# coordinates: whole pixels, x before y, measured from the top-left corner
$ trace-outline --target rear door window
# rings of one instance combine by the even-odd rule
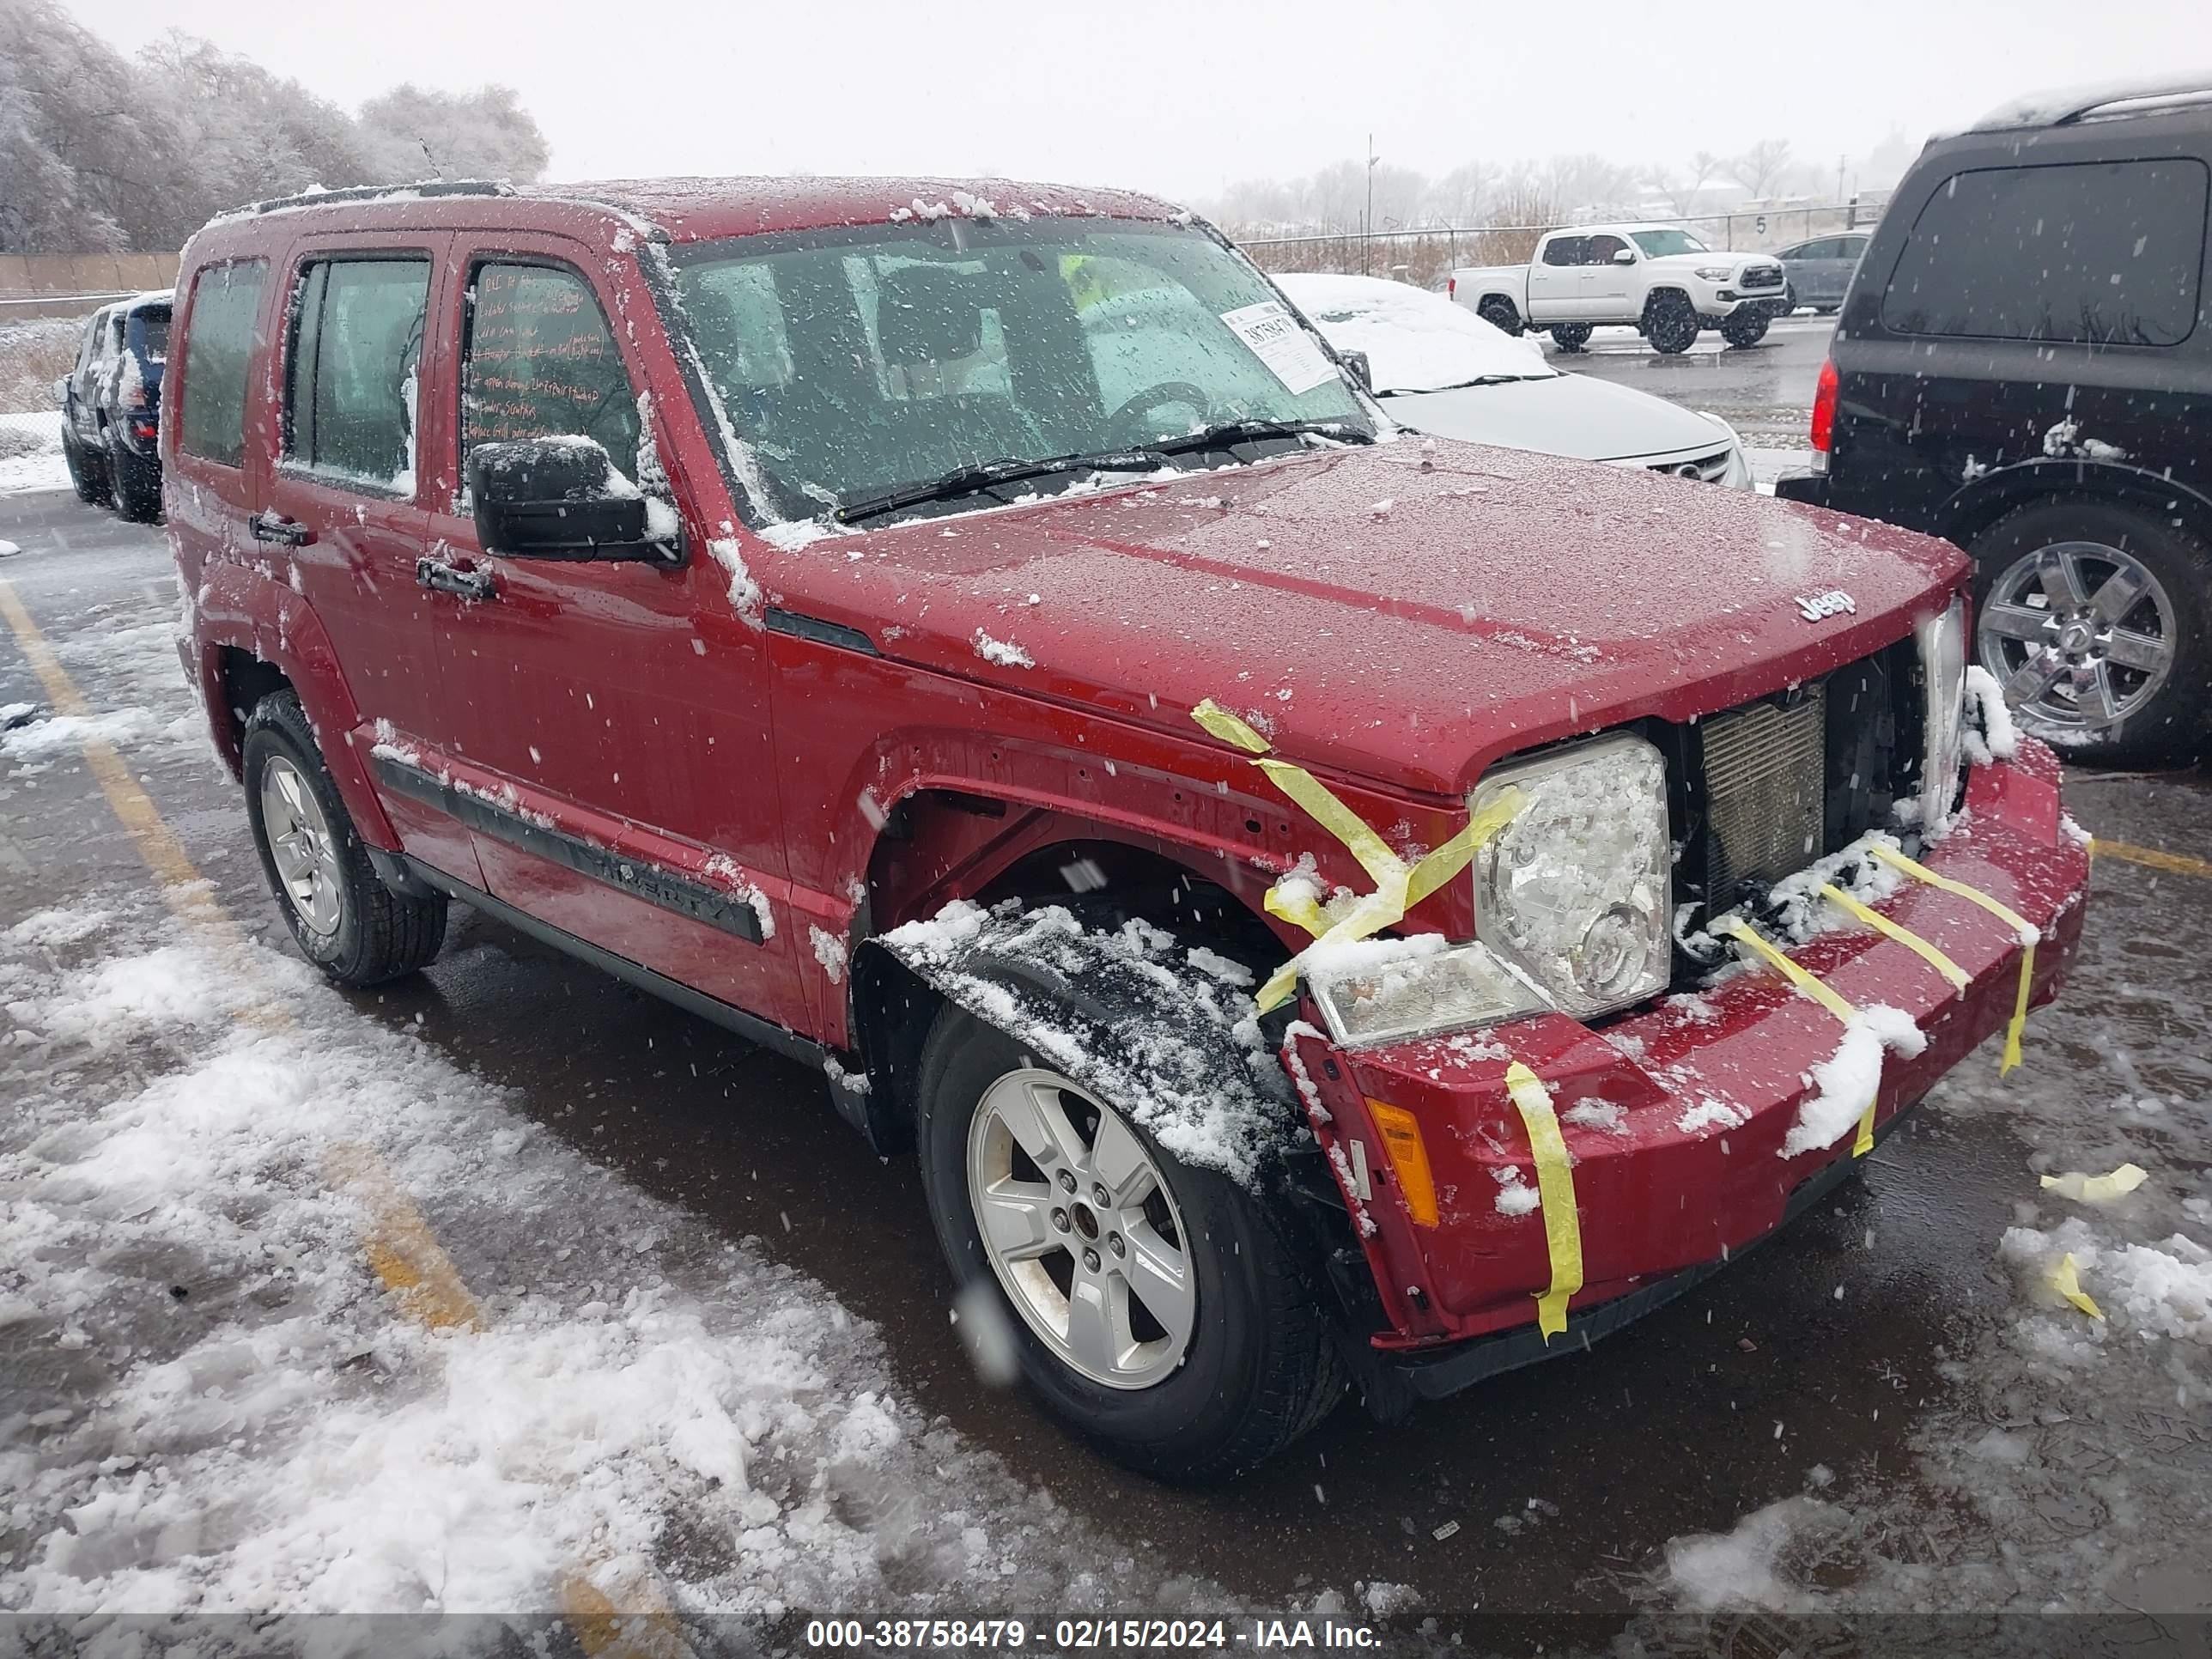
[[[2206,240],[2208,169],[2196,159],[2170,159],[1981,169],[1959,173],[1937,189],[1917,218],[1882,301],[1882,322],[1899,333],[2102,344],[2174,345],[2188,337],[2195,325]]]
[[[203,268],[197,275],[185,346],[184,381],[177,441],[182,453],[234,468],[242,463],[247,380],[266,271],[265,262],[255,260]]]
[[[1600,234],[1588,238],[1582,264],[1592,265],[1609,265],[1618,252],[1626,251],[1628,245],[1622,238],[1609,234]]]
[[[428,306],[430,261],[425,257],[325,259],[304,269],[295,301],[287,385],[285,455],[288,463],[345,487],[404,495],[413,495],[417,375]]]
[[[476,266],[471,286],[467,343],[462,369],[461,439],[463,458],[480,442],[581,435],[600,442],[617,470],[634,481],[637,474],[641,426],[639,408],[614,335],[588,283],[573,270],[546,264],[487,261]],[[742,349],[750,374],[772,381],[779,376],[777,337],[757,295],[732,295],[733,306],[752,319],[753,329]]]

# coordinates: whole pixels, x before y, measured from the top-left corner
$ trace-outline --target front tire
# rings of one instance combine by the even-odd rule
[[[1589,324],[1562,324],[1553,325],[1551,331],[1553,340],[1563,350],[1578,352],[1583,349],[1593,333],[1593,325]]]
[[[2154,763],[2190,758],[2206,750],[2208,700],[2212,700],[2212,546],[2177,526],[2116,501],[2080,497],[2040,500],[2007,514],[1974,539],[1976,655],[2000,684],[2023,726],[2071,757],[2103,764]]]
[[[942,1249],[961,1289],[981,1285],[1005,1311],[1024,1376],[1054,1415],[1115,1461],[1158,1479],[1204,1481],[1252,1468],[1319,1423],[1342,1395],[1343,1376],[1314,1291],[1264,1203],[1222,1175],[1180,1163],[1121,1110],[1030,1057],[1012,1037],[948,1005],[924,1046],[919,1080],[919,1143],[926,1196]]]
[[[107,504],[109,485],[103,460],[96,459],[65,427],[63,440],[65,463],[72,487],[79,500],[88,505],[100,506]]]
[[[1756,345],[1767,333],[1771,319],[1767,313],[1739,311],[1723,320],[1720,326],[1723,338],[1729,346],[1742,349]]]
[[[1492,295],[1481,299],[1476,308],[1478,316],[1510,335],[1519,337],[1524,331],[1524,324],[1516,307],[1502,295]]]
[[[443,944],[447,904],[442,894],[417,898],[392,891],[378,878],[321,756],[310,725],[295,694],[289,690],[264,697],[247,720],[241,749],[251,828],[266,880],[302,953],[331,979],[352,987],[374,986],[416,971],[434,959]]]
[[[1700,319],[1686,296],[1669,290],[1653,296],[1647,304],[1643,331],[1654,349],[1662,355],[1680,355],[1694,344],[1700,329]]]

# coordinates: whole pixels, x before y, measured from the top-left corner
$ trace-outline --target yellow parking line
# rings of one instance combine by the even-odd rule
[[[2112,858],[2152,868],[2203,878],[2212,878],[2212,860],[2150,848],[2097,836],[2092,840],[2092,854],[2094,858]]]
[[[433,1330],[484,1330],[483,1310],[418,1210],[372,1149],[356,1142],[332,1147],[326,1171],[332,1184],[352,1191],[368,1212],[363,1246],[374,1274],[404,1313]],[[241,980],[258,980],[260,974],[246,939],[118,752],[106,740],[87,732],[78,741],[89,769],[161,890],[167,907],[233,962]],[[577,1570],[564,1573],[556,1586],[561,1609],[586,1652],[595,1659],[687,1659],[689,1654],[665,1595],[647,1569],[623,1585],[623,1608]],[[58,714],[88,720],[95,714],[6,578],[0,576],[0,611]],[[276,1001],[264,994],[240,1015],[266,1030],[289,1029],[295,1022]]]

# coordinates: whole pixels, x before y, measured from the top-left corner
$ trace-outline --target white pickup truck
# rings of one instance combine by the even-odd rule
[[[1453,300],[1510,333],[1549,331],[1558,345],[1578,350],[1598,325],[1634,325],[1663,355],[1686,351],[1702,329],[1717,327],[1731,346],[1750,346],[1762,337],[1771,319],[1790,306],[1782,264],[1770,255],[1717,252],[1678,227],[1630,223],[1550,231],[1539,240],[1530,265],[1462,269],[1453,271],[1448,292]]]

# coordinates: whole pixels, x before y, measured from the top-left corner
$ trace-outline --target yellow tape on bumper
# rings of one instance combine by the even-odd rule
[[[1729,916],[1719,923],[1719,931],[1747,944],[1802,994],[1816,1002],[1846,1027],[1856,1018],[1856,1010],[1850,1003],[1765,939],[1740,917]],[[1863,1158],[1871,1151],[1879,1085],[1875,1094],[1870,1097],[1858,1121],[1851,1153]]]
[[[1901,853],[1877,843],[1869,847],[1870,854],[1925,884],[1971,902],[2012,927],[2023,947],[2014,1010],[2008,1027],[2000,1064],[2000,1076],[2008,1074],[2021,1063],[2021,1039],[2030,1000],[2036,946],[2041,931],[1998,900],[1963,882],[1936,872]]]
[[[1820,890],[1823,896],[1877,932],[1914,951],[1949,981],[1955,989],[1964,992],[1970,983],[1970,977],[1954,960],[1930,942],[1831,884],[1823,884]]]
[[[1524,1123],[1537,1173],[1540,1206],[1545,1224],[1551,1272],[1549,1288],[1536,1295],[1540,1332],[1547,1346],[1551,1336],[1565,1331],[1567,1303],[1584,1285],[1577,1203],[1571,1166],[1549,1092],[1539,1077],[1521,1061],[1510,1061],[1505,1074],[1509,1093]]]
[[[1279,898],[1272,890],[1264,902],[1267,911],[1316,935],[1316,945],[1360,940],[1395,924],[1412,908],[1465,869],[1480,848],[1516,816],[1527,801],[1520,790],[1510,787],[1443,845],[1410,866],[1324,783],[1303,767],[1271,758],[1256,758],[1252,762],[1289,799],[1345,845],[1377,886],[1333,924],[1311,897]],[[1193,708],[1192,718],[1212,736],[1256,756],[1265,756],[1271,744],[1254,727],[1207,698]],[[1301,952],[1281,966],[1255,994],[1258,1010],[1264,1013],[1285,1001],[1295,986],[1305,953]]]

